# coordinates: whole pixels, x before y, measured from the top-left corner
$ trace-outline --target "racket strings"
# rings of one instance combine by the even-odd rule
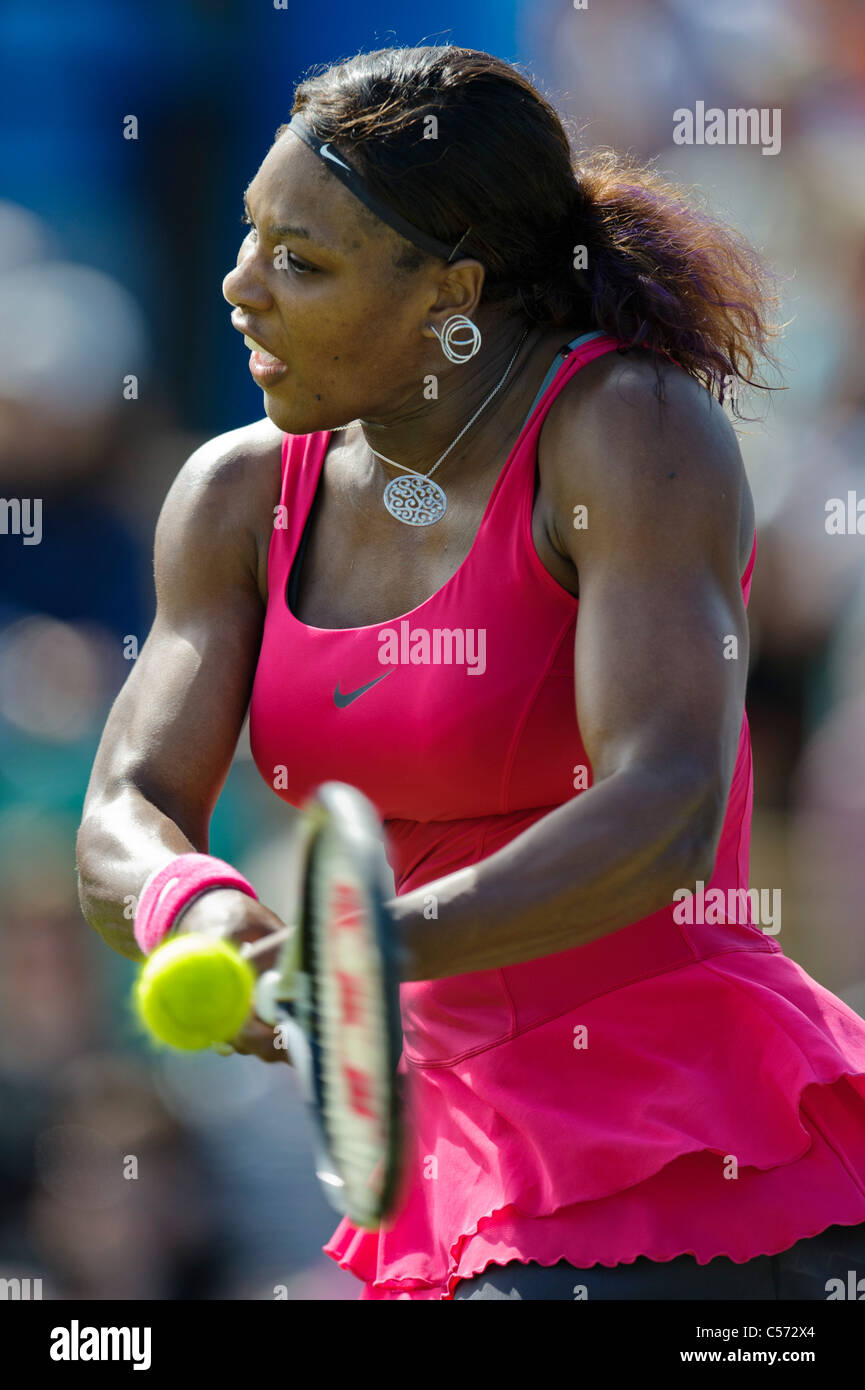
[[[324,842],[310,867],[309,937],[310,973],[315,985],[311,1000],[310,1032],[320,1045],[316,1048],[322,1117],[331,1157],[355,1207],[374,1203],[380,1195],[378,1179],[383,1174],[382,1153],[388,1144],[392,1088],[378,1079],[388,1075],[387,1029],[380,1002],[382,985],[374,927],[374,910],[337,847]]]

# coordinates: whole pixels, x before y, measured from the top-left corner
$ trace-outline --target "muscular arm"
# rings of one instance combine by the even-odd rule
[[[541,482],[552,503],[557,541],[578,573],[580,602],[575,649],[575,693],[582,739],[591,763],[594,784],[487,858],[403,896],[393,903],[407,953],[406,978],[419,980],[509,965],[576,947],[638,920],[670,903],[674,889],[711,877],[740,735],[748,659],[747,623],[740,588],[740,537],[750,526],[750,499],[733,430],[703,390],[675,369],[666,370],[666,403],[656,400],[652,364],[618,360],[588,381],[574,378],[544,433]],[[423,898],[430,892],[438,894],[438,919],[429,923],[422,914]],[[573,507],[581,503],[589,510],[586,530],[573,529]],[[738,657],[725,659],[725,638],[738,640]]]
[[[207,851],[209,819],[229,768],[248,703],[259,648],[264,609],[259,581],[259,552],[252,517],[267,515],[277,490],[278,453],[273,449],[272,427],[267,422],[214,439],[193,454],[172,485],[158,521],[155,546],[156,617],[151,632],[109,715],[90,778],[77,845],[81,906],[87,920],[115,950],[132,959],[141,959],[125,903],[129,895],[137,896],[151,871],[179,853]],[[240,895],[226,891],[219,895],[227,910]]]

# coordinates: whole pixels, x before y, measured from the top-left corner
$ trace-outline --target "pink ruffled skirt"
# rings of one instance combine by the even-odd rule
[[[865,1223],[865,1021],[807,975],[755,926],[733,924],[682,926],[666,910],[590,945],[515,967],[402,986],[406,1136],[401,1198],[388,1228],[370,1234],[342,1221],[324,1251],[364,1283],[362,1299],[449,1299],[460,1280],[514,1260],[551,1265],[565,1259],[578,1268],[692,1254],[701,1265],[722,1254],[737,1262],[779,1252],[829,1226]]]

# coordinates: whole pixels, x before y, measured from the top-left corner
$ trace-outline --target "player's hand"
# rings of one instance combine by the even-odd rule
[[[278,1026],[273,1027],[260,1019],[257,1015],[253,1015],[227,1046],[237,1053],[256,1056],[265,1062],[286,1062],[291,1066],[291,1059]]]
[[[195,900],[183,914],[178,925],[180,931],[221,938],[228,937],[239,944],[245,941],[252,942],[282,929],[284,924],[273,912],[237,889],[213,889]],[[224,1046],[226,1051],[255,1056],[266,1062],[286,1062],[291,1066],[291,1060],[280,1031],[253,1014],[234,1038]],[[280,946],[254,958],[254,968],[258,974],[277,965]]]

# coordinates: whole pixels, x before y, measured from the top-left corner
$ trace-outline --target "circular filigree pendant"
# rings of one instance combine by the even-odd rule
[[[391,515],[402,522],[416,526],[432,525],[443,517],[447,509],[447,497],[436,482],[421,475],[410,474],[391,480],[386,486],[383,496],[384,504]]]

